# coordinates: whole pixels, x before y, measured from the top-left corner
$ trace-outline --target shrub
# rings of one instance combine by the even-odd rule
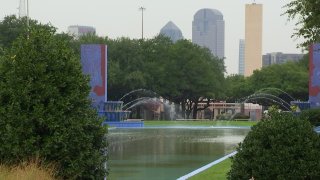
[[[301,112],[300,117],[301,119],[305,119],[309,121],[312,125],[316,126],[320,126],[320,109],[308,109],[310,110],[305,110]]]
[[[0,61],[0,162],[7,165],[17,164],[21,161],[34,157],[38,157],[49,163],[52,162],[57,165],[57,174],[60,178],[67,179],[102,179],[107,173],[104,167],[107,158],[104,154],[107,142],[105,138],[107,131],[106,127],[101,126],[102,121],[99,119],[95,110],[91,108],[91,104],[88,98],[90,89],[87,77],[82,74],[80,61],[74,53],[69,47],[66,41],[56,36],[54,32],[43,28],[34,28],[30,30],[28,37],[22,36],[15,41],[11,49],[5,51]]]
[[[291,114],[272,112],[270,115],[270,119],[260,122],[252,128],[242,143],[240,143],[237,149],[238,153],[232,158],[232,166],[230,171],[228,174],[228,179],[249,179],[253,177],[256,179],[320,179],[320,140],[318,135],[313,131],[313,127],[308,121],[299,119]]]
[[[240,113],[236,114],[233,118],[234,119],[250,119],[250,116]]]

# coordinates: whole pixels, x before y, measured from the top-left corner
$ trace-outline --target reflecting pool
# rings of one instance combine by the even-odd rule
[[[113,180],[142,180],[153,179],[165,180],[176,179],[215,160],[235,150],[237,144],[242,141],[250,129],[232,129],[198,128],[142,128],[138,129],[118,129],[110,130],[108,135],[109,143],[109,165],[110,173],[108,179]]]

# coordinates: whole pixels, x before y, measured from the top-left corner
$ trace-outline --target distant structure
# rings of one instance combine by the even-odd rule
[[[220,58],[224,58],[225,56],[224,51],[225,37],[225,23],[223,19],[223,16],[221,12],[215,9],[202,9],[198,11],[195,13],[194,18],[192,25],[192,42],[199,45],[203,47],[207,47],[212,53],[214,55]]]
[[[93,27],[89,26],[85,26],[73,25],[74,26],[69,26],[68,29],[68,34],[75,36],[75,38],[79,38],[81,36],[88,34],[94,34],[96,33],[96,29]]]
[[[245,41],[244,39],[240,39],[239,42],[239,75],[244,75],[245,71]]]
[[[20,0],[19,7],[19,16],[20,18],[28,16],[27,15],[27,13],[26,0]]]
[[[171,21],[170,21],[160,30],[160,34],[161,34],[168,37],[174,42],[179,41],[177,40],[183,39],[183,36],[181,30]]]
[[[262,63],[263,67],[269,66],[273,64],[282,64],[287,62],[290,61],[296,62],[301,60],[303,58],[304,54],[287,54],[280,52],[274,52],[272,53],[268,53],[262,57]]]
[[[262,66],[262,30],[263,18],[262,11],[263,13],[263,8],[262,4],[258,4],[254,3],[252,4],[246,4],[245,7],[245,71],[244,76],[248,76],[252,75],[254,70],[260,69]]]

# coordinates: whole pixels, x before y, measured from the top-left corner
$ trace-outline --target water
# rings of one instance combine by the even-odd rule
[[[237,144],[244,139],[250,129],[224,129],[202,128],[195,129],[177,128],[145,128],[141,129],[117,129],[109,131],[109,165],[110,173],[108,179],[115,180],[136,180],[153,179],[165,180],[176,179],[221,157],[235,150]]]
[[[150,90],[144,89],[135,89],[137,90],[133,90],[127,93],[118,100],[120,101],[124,99],[124,98],[128,96],[137,92],[142,92],[149,93],[150,94],[151,92],[152,96],[158,96],[158,94],[157,93]]]
[[[255,93],[262,92],[273,92],[278,93],[276,94],[282,93],[286,95],[288,97],[293,101],[295,101],[295,99],[288,93],[278,88],[264,88],[259,90]]]
[[[255,93],[245,98],[245,100],[241,103],[246,103],[247,101],[255,99],[256,100],[260,99],[269,100],[269,101],[281,106],[282,107],[289,111],[291,110],[290,108],[290,104],[285,101],[281,98],[271,94],[265,93]]]

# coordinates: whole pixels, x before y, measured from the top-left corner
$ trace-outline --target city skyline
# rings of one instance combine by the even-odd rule
[[[223,17],[223,15],[219,10],[213,9],[204,8],[197,11],[194,16],[192,23],[192,42],[199,45],[200,46],[205,47],[209,49],[213,55],[218,57],[221,59],[225,58],[225,23]]]
[[[240,39],[239,42],[239,65],[238,70],[239,68],[238,74],[240,75],[244,75],[245,71],[245,60],[244,62],[245,54],[245,41],[244,39]]]
[[[162,1],[151,1],[143,0],[139,1],[125,0],[110,0],[104,1],[100,0],[84,1],[69,0],[67,1],[58,0],[54,1],[44,0],[29,0],[30,14],[30,18],[35,19],[42,23],[49,23],[58,28],[59,32],[67,32],[67,27],[71,25],[82,25],[95,27],[99,36],[107,36],[111,38],[123,37],[136,38],[141,38],[141,13],[138,8],[142,6],[146,8],[144,15],[144,33],[146,38],[151,38],[157,35],[162,27],[169,21],[173,21],[181,30],[185,38],[191,40],[192,38],[192,24],[193,16],[199,9],[206,8],[216,9],[222,12],[225,22],[225,63],[228,74],[233,74],[238,73],[238,63],[239,39],[244,39],[244,20],[245,4],[254,2],[247,0],[234,1],[232,0],[220,1],[216,0],[190,1],[185,2],[164,0]],[[255,1],[264,5],[263,54],[270,52],[301,53],[301,50],[295,47],[301,41],[292,39],[291,36],[295,30],[294,22],[287,22],[287,16],[280,16],[286,10],[281,7],[290,2],[290,1],[265,0]],[[0,19],[12,14],[18,15],[19,0],[2,0],[0,4]],[[181,7],[183,2],[183,8]]]
[[[169,21],[165,26],[161,28],[160,33],[161,34],[168,37],[174,42],[178,41],[179,40],[183,39],[183,35],[179,27],[178,27],[171,21]]]
[[[262,50],[263,40],[262,36],[263,28],[263,5],[254,3],[252,4],[246,4],[245,7],[245,42],[244,71],[244,76],[248,77],[252,75],[255,70],[258,70],[262,68]]]

